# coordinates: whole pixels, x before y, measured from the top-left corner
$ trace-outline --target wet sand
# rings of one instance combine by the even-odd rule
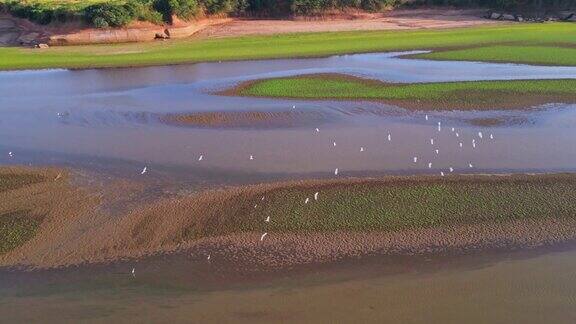
[[[357,231],[343,230],[327,231],[281,232],[273,231],[262,241],[261,236],[266,230],[266,225],[252,208],[254,202],[279,190],[307,191],[350,186],[368,187],[372,186],[413,185],[449,181],[456,184],[524,182],[547,183],[572,183],[574,178],[570,175],[456,176],[444,181],[437,177],[388,177],[380,179],[340,179],[279,182],[199,191],[192,194],[170,196],[166,198],[146,196],[146,184],[121,179],[105,186],[98,186],[93,182],[53,180],[59,174],[69,175],[61,170],[11,170],[11,172],[50,174],[50,180],[1,193],[2,197],[1,211],[14,210],[36,210],[46,215],[35,236],[19,248],[0,256],[0,265],[30,268],[48,268],[90,263],[104,263],[117,260],[147,257],[158,254],[184,252],[202,259],[209,255],[226,260],[247,271],[275,270],[310,264],[327,263],[370,255],[401,255],[453,253],[499,248],[526,248],[570,242],[576,239],[576,218],[564,216],[565,212],[534,219],[491,221],[475,221],[469,223],[389,231]],[[260,225],[250,225],[255,214]],[[262,229],[254,233],[253,226]]]

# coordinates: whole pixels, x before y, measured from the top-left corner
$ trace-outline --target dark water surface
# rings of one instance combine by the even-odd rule
[[[575,67],[542,67],[521,65],[413,60],[400,59],[391,54],[363,54],[311,59],[234,62],[126,69],[26,71],[0,73],[0,164],[60,165],[137,178],[145,165],[149,171],[145,176],[174,182],[182,181],[191,186],[265,181],[274,179],[334,176],[335,167],[341,176],[394,174],[443,173],[500,172],[576,171],[576,105],[553,104],[525,110],[472,112],[416,112],[374,103],[283,100],[223,97],[209,94],[243,80],[308,73],[339,72],[397,82],[419,82],[510,79],[576,78]],[[157,258],[133,264],[127,263],[28,273],[0,270],[0,322],[168,322],[283,322],[504,323],[572,323],[576,321],[576,250],[518,256],[519,251],[492,256],[406,260],[383,258],[377,261],[315,269],[298,274],[241,278],[217,270],[231,268],[217,260],[185,260],[181,258]],[[275,128],[208,128],[180,127],[160,123],[157,115],[209,111],[280,111],[292,109],[317,111],[324,117],[315,125],[306,124]],[[129,273],[136,266],[136,276]]]

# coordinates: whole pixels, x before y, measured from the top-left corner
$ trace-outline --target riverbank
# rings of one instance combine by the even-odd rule
[[[151,255],[184,251],[198,258],[217,257],[247,269],[279,269],[314,263],[323,263],[374,254],[397,255],[456,253],[493,248],[513,248],[560,244],[576,239],[576,203],[573,193],[576,188],[576,177],[571,174],[539,175],[475,176],[458,175],[443,178],[430,176],[388,177],[377,179],[360,179],[354,178],[281,182],[209,190],[178,197],[134,200],[138,193],[147,191],[139,184],[129,184],[121,181],[105,190],[92,186],[92,193],[67,181],[68,175],[64,171],[51,172],[44,182],[28,184],[2,192],[1,218],[9,219],[15,210],[42,215],[41,220],[31,235],[0,255],[0,265],[47,268],[145,257]],[[119,211],[109,207],[120,195],[131,202]],[[22,177],[38,174],[35,170],[12,169],[1,174],[17,174]]]
[[[158,65],[276,58],[319,57],[342,54],[415,50],[454,50],[460,48],[475,48],[479,49],[489,46],[508,44],[508,51],[480,51],[474,60],[481,61],[502,61],[531,64],[576,65],[576,52],[573,35],[576,25],[569,23],[549,23],[545,24],[520,24],[434,30],[396,31],[366,31],[319,33],[308,33],[262,36],[253,36],[207,39],[195,39],[161,42],[61,47],[42,49],[0,48],[0,70],[60,68],[97,68]],[[563,60],[558,63],[559,56]]]
[[[450,109],[469,110],[511,109],[526,108],[551,103],[576,103],[576,80],[533,80],[487,81],[397,84],[338,74],[299,75],[299,76],[248,81],[220,93],[225,95],[318,100],[350,100],[377,101],[415,110],[446,110]]]

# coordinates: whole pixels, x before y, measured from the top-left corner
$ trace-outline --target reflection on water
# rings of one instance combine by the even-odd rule
[[[574,105],[550,105],[527,111],[451,112],[414,112],[375,103],[323,102],[224,97],[209,94],[208,90],[221,88],[245,79],[319,72],[341,72],[398,82],[411,82],[527,78],[575,78],[575,67],[542,67],[508,64],[427,61],[401,59],[392,54],[363,54],[310,59],[212,63],[165,67],[68,71],[62,70],[0,73],[1,118],[0,123],[0,151],[14,151],[14,159],[0,153],[0,163],[41,164],[54,163],[90,168],[91,163],[110,165],[110,161],[124,161],[118,165],[148,166],[152,177],[156,170],[178,170],[191,173],[235,175],[246,180],[255,180],[274,175],[286,177],[327,176],[338,167],[341,175],[415,173],[435,173],[453,168],[454,172],[573,171],[576,164],[576,152],[573,139],[576,116]],[[306,123],[292,127],[266,128],[185,128],[159,123],[157,115],[214,111],[286,111],[292,109],[315,112],[324,116],[313,125]],[[494,139],[476,137],[479,131],[493,134]],[[488,125],[481,122],[490,119],[504,122]],[[437,131],[437,122],[443,123],[442,132]],[[412,163],[414,155],[418,157],[419,163]],[[389,133],[393,141],[386,140]],[[478,144],[472,147],[473,138]]]

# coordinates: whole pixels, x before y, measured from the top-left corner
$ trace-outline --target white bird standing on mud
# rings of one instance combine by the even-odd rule
[[[316,192],[314,195],[314,200],[317,201],[318,199],[319,192]]]
[[[459,133],[457,132],[455,133],[456,137],[459,137]]]
[[[210,261],[211,257],[210,253],[209,255],[208,253],[207,260]]]
[[[364,147],[360,147],[360,152],[364,152]]]
[[[490,134],[490,139],[494,139],[494,138],[493,134]]]
[[[131,272],[131,273],[134,278],[135,274],[135,268],[133,268]]]
[[[473,164],[471,163],[469,163],[469,168],[473,168]]]
[[[141,172],[141,175],[145,174],[147,171],[147,167],[144,167]]]
[[[430,140],[430,144],[433,145],[434,145],[434,140],[432,137]]]
[[[338,175],[338,171],[339,171],[337,167],[334,172],[335,175]]]
[[[334,140],[333,145],[335,148],[336,146],[336,142]]]
[[[203,159],[203,155],[200,155],[198,159],[198,161],[202,161]]]
[[[306,205],[309,201],[309,198],[306,198],[304,202]]]
[[[436,149],[435,152],[438,156],[439,153],[439,149]]]
[[[263,240],[267,235],[269,233],[266,233],[262,234],[262,235],[260,239],[260,241],[264,241]]]
[[[414,163],[417,163],[418,158],[416,157],[414,157],[413,160]]]
[[[478,132],[478,135],[481,140],[483,137],[483,133],[482,132]]]
[[[253,155],[250,155],[249,159],[252,160],[254,159]]]
[[[426,113],[425,118],[425,120],[428,121],[429,119],[428,115]]]
[[[428,168],[430,168],[431,170],[432,166],[432,163],[430,163],[432,162],[428,163]]]
[[[387,137],[388,141],[391,141],[391,134],[389,133]]]
[[[452,173],[454,171],[453,167],[449,167],[449,171]]]
[[[270,216],[268,216],[265,220],[265,222],[270,222]]]
[[[476,147],[476,143],[474,139],[472,141],[472,147],[475,148]]]

